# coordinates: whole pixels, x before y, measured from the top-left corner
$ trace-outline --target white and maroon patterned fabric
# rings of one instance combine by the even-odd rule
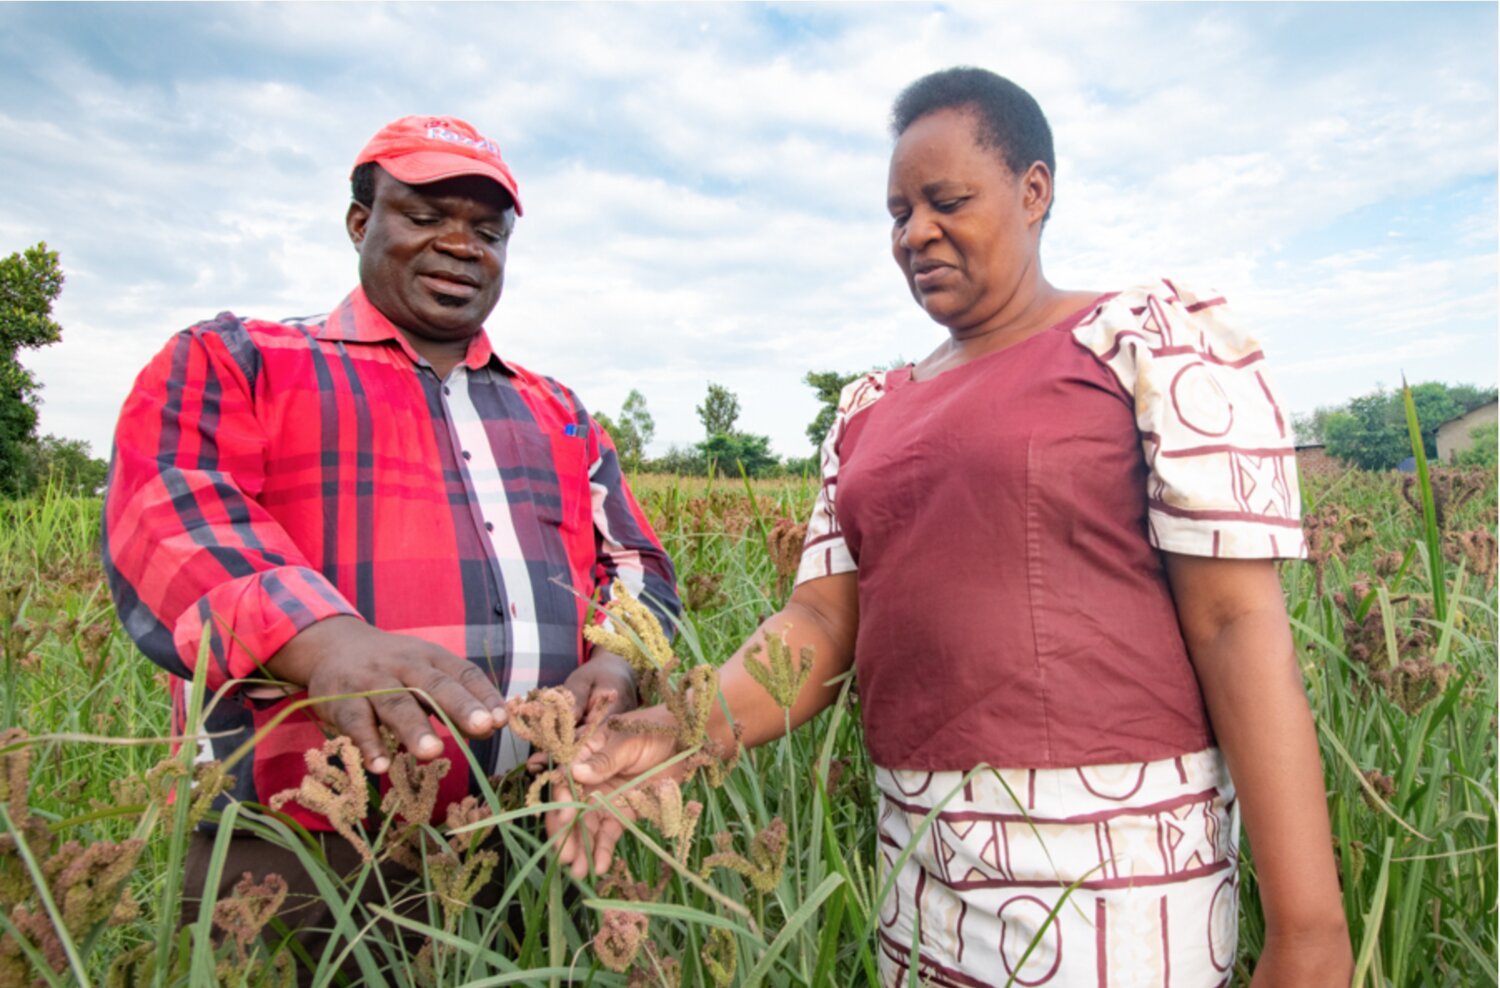
[[[881,793],[880,846],[884,876],[894,871],[902,851],[912,848],[892,889],[880,905],[878,950],[883,983],[904,986],[914,963],[920,981],[943,988],[1004,985],[1106,988],[1218,986],[1227,983],[1236,950],[1238,817],[1233,788],[1216,748],[1154,762],[1055,770],[982,770],[964,784],[963,773],[876,770]],[[941,804],[930,824],[924,819]]]
[[[1073,337],[1110,368],[1136,401],[1136,417],[1149,467],[1149,535],[1156,548],[1190,555],[1247,558],[1299,558],[1307,555],[1300,525],[1300,502],[1290,424],[1283,415],[1266,376],[1264,355],[1257,339],[1238,324],[1222,295],[1198,295],[1165,281],[1121,294],[1074,327]]]

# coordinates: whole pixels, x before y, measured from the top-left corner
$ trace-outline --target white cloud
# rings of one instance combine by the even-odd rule
[[[1494,381],[1496,70],[1493,8],[1246,5],[491,6],[295,5],[242,7],[0,7],[0,234],[3,251],[44,239],[61,251],[69,280],[59,308],[65,342],[27,358],[47,385],[42,428],[105,445],[116,409],[137,369],[173,330],[225,308],[273,318],[327,309],[354,283],[354,262],[341,225],[349,161],[375,127],[404,112],[454,112],[492,132],[517,170],[526,206],[493,330],[502,351],[568,382],[594,407],[614,412],[632,386],[646,394],[662,444],[699,439],[693,408],[711,379],[740,393],[743,428],[770,434],[779,452],[801,453],[815,403],[800,378],[807,369],[851,369],[921,356],[943,337],[910,300],[888,256],[884,196],[888,103],[905,83],[929,70],[966,62],[994,67],[1030,87],[1050,114],[1060,155],[1058,204],[1043,244],[1048,272],[1059,285],[1104,289],[1164,274],[1226,290],[1281,356],[1284,393],[1298,410],[1360,393],[1398,362],[1450,379]]]

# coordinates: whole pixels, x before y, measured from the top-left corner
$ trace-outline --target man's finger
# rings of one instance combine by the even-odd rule
[[[431,704],[451,720],[458,731],[470,737],[488,737],[494,729],[494,717],[470,692],[443,671],[431,666],[417,667],[402,671],[404,684],[423,693]]]
[[[368,701],[364,698],[354,698],[328,702],[320,705],[324,709],[326,720],[340,733],[346,736],[356,745],[368,770],[376,774],[382,774],[389,768],[390,756],[379,733],[375,716]]]
[[[434,694],[434,698],[455,721],[461,730],[486,733],[501,728],[507,721],[504,697],[484,670],[474,663],[441,649],[434,648],[431,657],[431,666],[445,676],[462,695],[445,690],[443,699]],[[484,721],[472,720],[475,708],[484,715]],[[457,709],[449,708],[449,703],[455,704]]]
[[[404,692],[388,692],[371,697],[369,701],[379,721],[394,733],[405,748],[419,759],[428,760],[442,754],[444,746],[433,730],[427,714],[413,696]]]
[[[575,722],[581,722],[586,713],[592,686],[586,687],[570,679],[563,684],[572,694],[574,699],[574,706]]]

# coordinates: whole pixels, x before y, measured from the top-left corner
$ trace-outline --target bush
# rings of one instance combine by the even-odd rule
[[[1496,468],[1500,463],[1500,426],[1495,423],[1476,427],[1469,432],[1473,444],[1467,449],[1456,452],[1453,464],[1460,466],[1474,466]]]

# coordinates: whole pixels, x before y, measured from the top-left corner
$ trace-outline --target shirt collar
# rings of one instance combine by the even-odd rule
[[[372,344],[394,341],[413,363],[420,363],[421,359],[402,332],[369,301],[362,287],[357,287],[330,312],[315,335],[318,340],[339,341]],[[481,330],[470,340],[463,364],[470,370],[478,370],[493,360],[503,372],[514,375],[516,371],[495,353],[485,330]]]

